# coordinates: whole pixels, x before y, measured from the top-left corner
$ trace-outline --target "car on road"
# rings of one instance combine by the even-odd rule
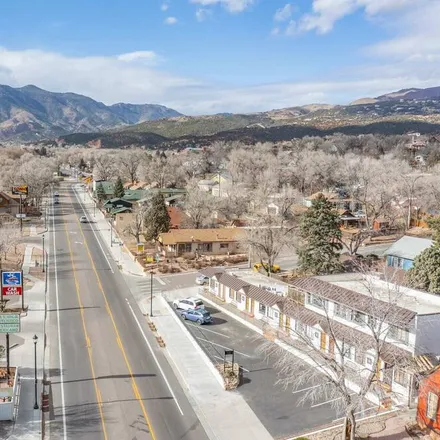
[[[200,325],[204,324],[208,324],[212,323],[212,319],[211,315],[207,310],[201,309],[189,309],[181,312],[181,315],[184,320],[187,320],[195,322]]]
[[[80,219],[80,223],[87,223],[88,221],[86,216],[81,216]]]
[[[173,307],[176,309],[184,310],[188,310],[193,309],[193,310],[204,309],[205,307],[203,302],[201,299],[192,297],[188,297],[188,298],[173,300]]]
[[[59,202],[58,198],[55,198],[53,202],[55,204],[53,205],[58,205],[59,203]]]
[[[208,284],[209,280],[209,277],[202,275],[201,275],[196,278],[196,284],[201,285],[203,285]]]

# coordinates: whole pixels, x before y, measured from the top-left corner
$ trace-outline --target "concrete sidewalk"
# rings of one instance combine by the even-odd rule
[[[82,188],[74,184],[74,187],[77,201],[80,202],[85,214],[95,231],[99,233],[101,239],[100,242],[104,242],[105,249],[105,253],[111,257],[121,269],[125,273],[137,276],[145,276],[143,269],[135,260],[121,240],[118,236],[114,228],[110,231],[111,225],[109,221],[97,207],[94,208],[95,203],[90,194]]]
[[[27,314],[23,314],[21,318],[21,331],[19,335],[11,335],[10,364],[19,367],[20,381],[18,406],[16,408],[15,422],[0,422],[0,432],[1,438],[7,438],[11,440],[32,440],[41,439],[41,388],[44,338],[43,329],[45,302],[45,282],[29,275],[33,245],[26,246],[23,268],[24,277],[32,287],[25,289],[24,303],[28,308]],[[35,361],[33,335],[38,336],[37,349],[37,402],[40,408],[34,411],[35,398],[34,365]],[[21,297],[17,297],[8,302],[8,307],[21,306]],[[4,344],[5,335],[1,335],[0,344]],[[6,365],[5,358],[1,360],[1,365]],[[3,436],[7,432],[8,436]]]

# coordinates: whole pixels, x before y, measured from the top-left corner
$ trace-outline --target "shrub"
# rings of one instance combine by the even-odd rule
[[[169,266],[167,264],[163,264],[163,265],[159,267],[159,271],[162,273],[168,273],[169,271]]]
[[[170,272],[171,273],[179,273],[181,272],[180,268],[176,267],[171,267]]]
[[[193,260],[195,259],[195,255],[193,253],[189,252],[190,253],[185,253],[181,256],[186,260]]]

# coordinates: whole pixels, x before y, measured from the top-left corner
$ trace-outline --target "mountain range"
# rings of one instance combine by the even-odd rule
[[[49,92],[32,85],[19,88],[14,88],[4,85],[0,85],[0,140],[16,139],[25,140],[32,140],[57,137],[65,134],[77,132],[94,132],[125,125],[163,118],[179,116],[179,112],[160,105],[145,104],[137,105],[120,103],[109,106],[85,96],[73,93],[57,93]]]
[[[86,144],[104,147],[119,147],[131,144],[157,148],[170,148],[188,145],[203,145],[219,140],[244,140],[248,142],[289,140],[307,135],[324,135],[336,132],[351,134],[378,133],[385,134],[402,134],[408,131],[417,131],[428,133],[440,131],[440,87],[421,89],[416,88],[400,90],[372,98],[363,98],[346,105],[313,104],[257,113],[243,114],[224,113],[213,115],[190,117],[163,106],[150,104],[138,105],[120,103],[107,106],[88,97],[72,93],[51,93],[33,86],[28,86],[17,89],[0,85],[0,140],[27,140],[31,141],[57,138],[67,144]]]

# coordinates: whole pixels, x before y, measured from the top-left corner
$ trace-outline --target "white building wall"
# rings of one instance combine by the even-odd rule
[[[434,314],[430,315],[418,315],[416,318],[415,355],[418,355],[427,353],[431,353],[435,355],[440,355],[440,314]]]

